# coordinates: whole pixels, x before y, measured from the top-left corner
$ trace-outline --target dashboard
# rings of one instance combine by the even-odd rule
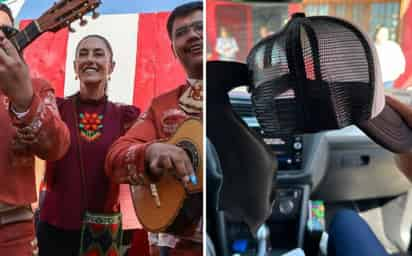
[[[234,110],[243,120],[248,126],[251,129],[257,133],[273,154],[274,161],[277,161],[279,171],[280,170],[298,170],[302,169],[304,143],[302,135],[295,135],[271,136],[266,134],[260,126],[253,112],[251,105],[250,98],[244,94],[232,94],[231,101]]]
[[[405,176],[397,169],[393,159],[393,154],[375,143],[354,125],[339,130],[327,131],[311,134],[299,134],[275,137],[267,136],[260,127],[252,108],[250,93],[233,91],[229,93],[232,109],[237,113],[250,129],[255,131],[273,154],[273,160],[278,162],[278,171],[275,179],[281,184],[308,184],[311,188],[311,194],[316,198],[328,201],[354,200],[389,196],[393,196],[406,191],[411,188],[411,184]]]
[[[263,141],[270,149],[277,161],[279,170],[300,170],[302,167],[302,161],[303,141],[303,137],[300,135],[294,135],[282,136],[276,137],[266,136],[264,132],[259,125],[254,126],[248,126],[251,128],[257,133],[261,135]],[[250,120],[243,120],[250,124]]]

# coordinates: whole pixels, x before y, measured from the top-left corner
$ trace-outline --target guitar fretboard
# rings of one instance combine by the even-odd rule
[[[11,41],[16,47],[20,52],[22,50],[27,46],[35,39],[42,34],[42,33],[39,27],[36,22],[37,21],[33,21],[24,29],[15,35],[11,40]]]

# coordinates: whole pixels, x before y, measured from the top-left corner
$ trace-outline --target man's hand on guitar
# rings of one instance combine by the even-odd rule
[[[21,58],[17,50],[9,40],[5,38],[3,33],[0,31],[0,89],[9,99],[12,103],[14,109],[19,112],[24,112],[29,108],[33,95],[33,90],[28,67]]]
[[[184,185],[187,185],[190,180],[193,184],[197,182],[194,174],[193,167],[188,155],[183,149],[171,144],[161,143],[153,143],[146,148],[145,158],[148,168],[149,174],[155,178],[159,178],[165,171],[175,172],[175,173],[182,181]]]

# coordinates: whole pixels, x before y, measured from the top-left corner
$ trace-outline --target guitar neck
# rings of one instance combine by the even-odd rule
[[[15,46],[18,50],[19,51],[21,51],[43,33],[40,28],[36,20],[34,21],[33,21],[21,31],[13,36],[10,40]]]

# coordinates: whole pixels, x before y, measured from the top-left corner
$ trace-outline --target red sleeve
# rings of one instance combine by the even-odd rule
[[[123,105],[121,106],[122,122],[124,130],[125,131],[126,131],[136,122],[138,117],[139,117],[140,111],[140,109],[134,106],[130,105]]]
[[[131,178],[137,179],[138,174],[144,172],[145,164],[145,153],[147,146],[151,144],[157,137],[156,125],[154,121],[154,113],[152,107],[147,112],[142,114],[139,118],[124,136],[120,137],[111,147],[107,156],[105,166],[106,173],[114,183],[130,183]]]
[[[38,79],[34,79],[32,82],[34,94],[32,101],[27,114],[23,118],[19,119],[11,110],[9,112],[13,125],[19,128],[30,126],[33,133],[37,137],[36,143],[30,145],[29,150],[34,154],[43,159],[52,161],[57,160],[64,156],[68,149],[70,144],[70,136],[69,131],[65,123],[61,119],[57,107],[53,88],[44,80]]]
[[[123,131],[126,132],[136,121],[140,113],[140,109],[134,106],[130,105],[120,105],[121,117],[121,121],[123,125]],[[107,200],[104,209],[105,212],[110,213],[115,212],[119,212],[120,210],[119,193],[119,188],[120,190],[119,184],[112,181],[109,185],[109,191]]]

